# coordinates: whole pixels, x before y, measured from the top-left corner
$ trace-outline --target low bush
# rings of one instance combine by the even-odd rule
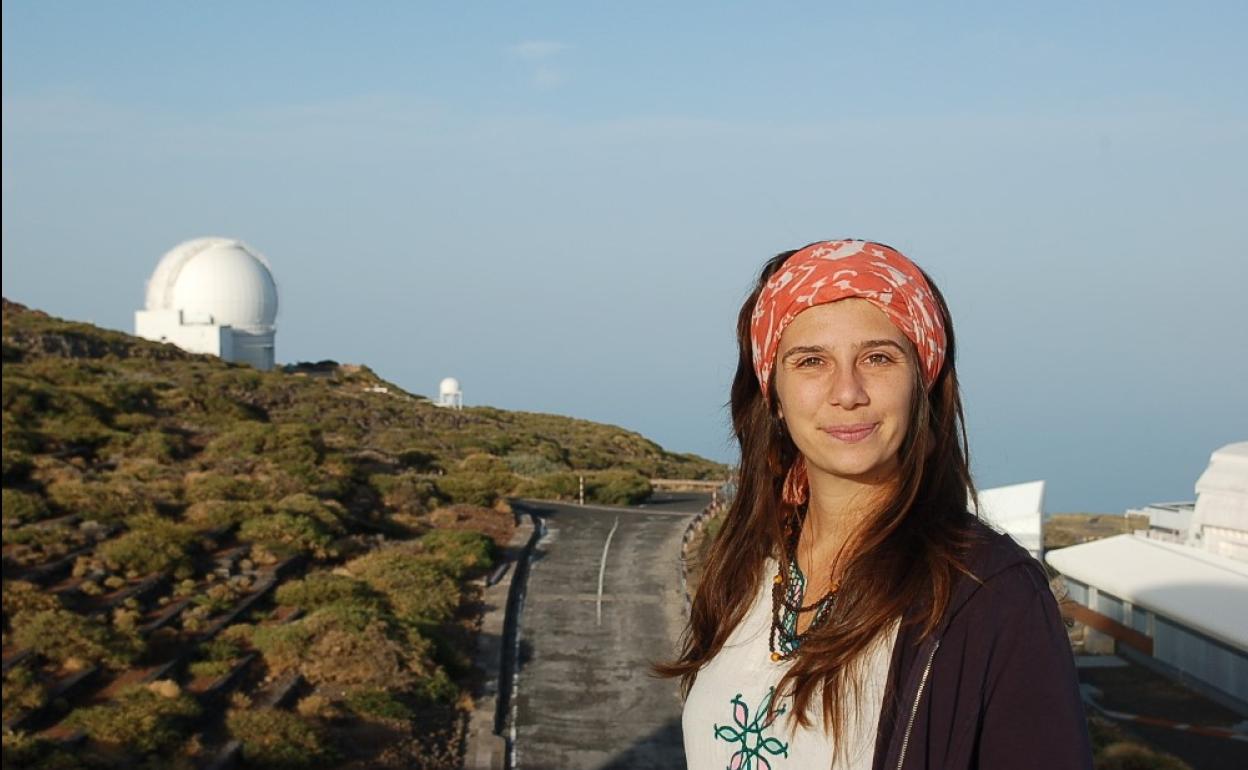
[[[376,689],[363,689],[350,692],[344,699],[344,705],[357,715],[392,720],[411,720],[415,715],[413,709],[389,691]]]
[[[277,555],[311,554],[320,557],[326,555],[332,537],[326,526],[318,520],[304,515],[278,512],[249,519],[241,525],[238,535],[239,539],[260,545]]]
[[[607,470],[586,474],[586,494],[588,498],[600,503],[618,505],[634,505],[648,499],[653,491],[649,479],[642,474],[632,471]]]
[[[580,480],[577,473],[571,472],[559,472],[544,474],[534,478],[525,479],[516,489],[515,494],[521,497],[549,500],[575,500],[579,495]]]
[[[3,721],[7,723],[22,713],[41,708],[47,701],[47,691],[34,672],[24,665],[18,665],[3,674]]]
[[[256,501],[215,500],[205,500],[189,505],[185,512],[184,518],[187,524],[198,531],[214,530],[237,525],[254,517],[271,514],[271,508],[267,503]]]
[[[188,578],[192,572],[190,548],[196,537],[195,528],[150,514],[145,514],[127,519],[129,529],[126,533],[99,546],[97,553],[111,569],[120,570],[133,577],[169,571],[177,578]]]
[[[313,519],[325,527],[328,531],[337,533],[343,530],[341,520],[344,510],[340,504],[335,501],[325,501],[307,493],[295,493],[282,498],[274,508],[280,513],[303,516]]]
[[[349,562],[345,568],[386,598],[399,620],[415,623],[441,623],[450,619],[459,605],[460,595],[458,584],[437,556],[414,553],[401,546],[379,549]]]
[[[36,584],[20,580],[5,580],[3,587],[3,613],[5,634],[10,630],[9,620],[21,612],[39,612],[57,609],[61,608],[60,600],[55,596]]]
[[[25,446],[21,449],[11,448],[9,443],[17,443],[11,441],[9,420],[6,420],[3,428],[5,445],[2,454],[2,479],[4,484],[21,484],[27,480],[33,467],[33,459],[28,452],[31,447]],[[14,434],[20,431],[14,430]]]
[[[461,469],[438,478],[437,483],[439,490],[453,502],[491,507],[501,498],[512,493],[522,480],[503,465],[503,469],[483,471]]]
[[[77,614],[63,609],[51,609],[39,611],[19,613],[12,618],[13,638],[18,647],[28,648],[49,659],[63,664],[75,661],[85,664],[98,663],[114,669],[124,668],[137,659],[143,650],[143,642],[135,636],[120,632],[96,618]]]
[[[265,490],[261,484],[250,478],[213,472],[206,472],[189,477],[186,483],[185,498],[190,503],[213,500],[250,501],[261,500],[265,495]]]
[[[228,730],[233,737],[241,742],[244,761],[250,766],[280,769],[322,767],[334,758],[323,730],[317,724],[294,713],[276,708],[230,711],[226,720]]]
[[[206,459],[249,457],[266,460],[280,467],[316,465],[324,454],[324,445],[318,429],[299,423],[274,424],[248,421],[239,423],[220,434],[208,443],[203,454]]]
[[[567,463],[536,453],[514,453],[508,455],[504,458],[509,469],[516,474],[527,477],[534,477],[568,471]]]
[[[483,571],[492,566],[494,545],[492,540],[479,532],[468,530],[437,529],[426,533],[419,541],[425,552],[436,560],[439,566],[446,572],[456,578],[460,578],[469,573]]]
[[[79,514],[84,518],[105,523],[118,522],[126,518],[145,513],[154,513],[152,502],[138,489],[119,480],[84,480],[65,479],[50,482],[46,489],[49,501],[62,514]]]
[[[171,688],[138,685],[129,688],[111,702],[102,705],[78,709],[71,713],[67,720],[70,725],[81,729],[95,740],[119,746],[130,752],[141,754],[167,753],[188,736],[188,723],[200,714],[200,708],[195,700],[177,690],[176,685]]]
[[[440,497],[439,488],[432,479],[414,472],[405,472],[397,474],[374,474],[368,477],[369,483],[381,497],[383,504],[392,510],[412,514],[419,514],[428,510]]]
[[[49,517],[51,512],[46,500],[40,495],[30,492],[14,489],[4,488],[2,494],[3,527],[14,527],[42,520]]]
[[[392,689],[403,692],[417,687],[435,673],[436,667],[429,658],[431,643],[413,629],[400,627],[388,614],[373,607],[336,604],[321,608],[295,621],[277,626],[258,626],[251,640],[261,653],[271,673],[278,674],[294,670],[314,684],[327,684],[350,688]]]
[[[313,611],[333,604],[364,605],[378,608],[382,606],[383,599],[363,581],[347,576],[321,571],[311,573],[302,579],[284,583],[275,591],[275,600],[279,605],[299,607],[307,611]]]
[[[1097,753],[1094,759],[1094,767],[1098,770],[1192,770],[1191,766],[1174,756],[1158,752],[1136,743],[1121,741],[1110,744]]]

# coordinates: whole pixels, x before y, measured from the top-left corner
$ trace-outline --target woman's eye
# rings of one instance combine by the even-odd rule
[[[870,354],[865,358],[867,362],[872,365],[884,365],[892,362],[894,360],[886,354],[877,352]]]
[[[817,357],[809,356],[799,359],[796,363],[797,368],[817,365],[822,361]]]

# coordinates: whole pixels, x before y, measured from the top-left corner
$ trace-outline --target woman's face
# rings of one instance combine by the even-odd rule
[[[886,479],[896,471],[899,451],[910,424],[911,401],[915,391],[915,363],[910,342],[882,311],[866,300],[850,298],[805,309],[786,327],[778,347],[775,381],[779,410],[796,445],[805,458],[812,483],[819,474],[874,484]]]

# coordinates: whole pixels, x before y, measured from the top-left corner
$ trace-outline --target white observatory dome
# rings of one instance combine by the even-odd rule
[[[170,250],[161,260],[148,282],[146,300],[146,310],[179,310],[186,316],[215,324],[253,332],[273,331],[278,308],[277,288],[267,260],[252,248],[238,240],[222,238],[202,238],[185,242]]]
[[[439,391],[440,395],[447,396],[459,393],[460,391],[460,384],[458,380],[452,377],[447,377],[442,380],[440,384]]]

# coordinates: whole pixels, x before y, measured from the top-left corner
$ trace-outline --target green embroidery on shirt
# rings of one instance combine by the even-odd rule
[[[730,702],[733,707],[733,720],[736,726],[713,724],[715,738],[731,743],[739,743],[740,747],[731,757],[727,770],[771,770],[771,763],[763,756],[764,752],[773,756],[788,757],[788,744],[772,737],[764,737],[763,732],[771,726],[777,716],[785,713],[786,707],[782,706],[769,713],[769,709],[776,689],[771,687],[758,706],[751,720],[748,706],[738,693]]]

